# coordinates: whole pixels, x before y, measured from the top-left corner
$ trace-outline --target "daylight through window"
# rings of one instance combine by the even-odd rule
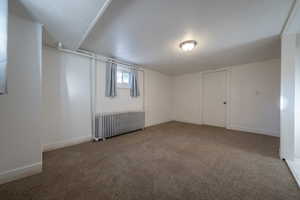
[[[117,73],[117,81],[118,87],[123,88],[129,88],[129,82],[130,72],[127,70],[122,68],[118,68]]]

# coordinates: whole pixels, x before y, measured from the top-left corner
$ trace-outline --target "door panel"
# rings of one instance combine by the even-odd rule
[[[224,127],[226,127],[226,104],[227,106],[226,97],[226,71],[218,71],[220,72],[205,73],[203,77],[204,81],[203,94],[204,99],[203,106],[203,118],[204,124],[215,126]]]

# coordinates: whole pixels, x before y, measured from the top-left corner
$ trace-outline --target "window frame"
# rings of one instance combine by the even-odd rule
[[[120,68],[118,65],[117,70],[117,88],[124,89],[130,89],[130,83],[129,85],[130,77],[130,70],[126,68],[120,66]],[[124,82],[123,79],[124,73],[127,73],[128,75],[128,83]],[[122,73],[122,82],[119,82],[118,79],[118,73],[122,72],[120,73]]]
[[[8,21],[8,1],[6,0],[2,1],[0,1],[1,8],[0,11],[0,15],[1,19],[0,24],[0,37],[1,35],[0,42],[0,80],[0,95],[4,95],[7,94],[7,49]]]

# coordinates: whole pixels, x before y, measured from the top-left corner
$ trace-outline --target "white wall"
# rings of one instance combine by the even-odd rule
[[[198,73],[194,74],[188,74],[180,76],[173,77],[172,82],[172,101],[173,105],[172,114],[172,118],[177,121],[198,124],[202,124],[202,96],[201,98],[202,92],[202,81],[201,79],[202,73]]]
[[[54,49],[44,48],[43,53],[43,113],[44,129],[43,142],[44,150],[50,150],[90,140],[92,135],[91,130],[90,103],[90,70],[91,60],[80,56],[60,52]],[[149,126],[165,122],[170,121],[171,101],[171,77],[146,69],[144,73],[139,71],[139,84],[141,96],[137,98],[131,98],[129,89],[117,89],[118,97],[111,98],[105,97],[105,64],[101,62],[97,62],[97,68],[96,72],[97,76],[96,113],[103,112],[115,112],[143,110],[144,105],[146,113],[146,126]],[[145,88],[143,85],[145,80]]]
[[[139,72],[139,86],[141,95],[137,98],[132,98],[130,95],[130,90],[118,88],[117,91],[117,96],[113,98],[105,97],[105,64],[101,62],[97,62],[97,85],[96,112],[111,112],[134,111],[140,111],[144,109],[146,117],[145,122],[146,127],[170,121],[171,119],[171,77],[155,71],[149,70],[144,70],[144,72]]]
[[[280,122],[279,100],[280,94],[280,60],[272,60],[263,62],[249,64],[227,68],[229,77],[228,86],[228,106],[230,106],[227,122],[228,128],[265,134],[276,136],[279,136]],[[173,77],[173,119],[177,121],[181,121],[190,123],[201,124],[202,100],[201,94],[202,82],[201,73],[196,73]]]
[[[300,34],[297,34],[296,52],[295,71],[295,114],[294,112],[295,116],[295,139],[294,143],[295,147],[295,157],[296,159],[300,159]]]
[[[41,123],[41,60],[42,26],[26,19],[22,19],[11,14],[9,15],[8,35],[8,94],[0,97],[0,127],[1,131],[0,138],[0,183],[8,181],[28,175],[40,172],[42,167],[42,154],[40,136],[42,134]]]
[[[280,60],[272,60],[270,61],[255,63],[233,67],[231,68],[230,81],[230,128],[235,129],[256,132],[279,137],[280,133]]]
[[[91,60],[87,58],[75,55],[60,52],[56,50],[48,48],[43,48],[43,117],[44,133],[42,142],[44,150],[49,150],[86,141],[91,139],[92,135],[91,131],[90,98],[90,68]]]
[[[96,70],[97,78],[96,91],[97,89],[96,98],[96,113],[107,112],[112,112],[135,111],[143,111],[143,100],[144,96],[143,85],[144,73],[140,71],[138,73],[138,79],[139,83],[140,95],[139,97],[134,97],[134,98],[130,96],[130,89],[126,88],[117,88],[117,96],[112,98],[108,97],[105,96],[105,80],[106,68],[106,64],[102,62],[97,62],[97,66]]]
[[[300,37],[299,32],[300,14],[299,10],[300,6],[300,1],[298,0],[295,3],[285,27],[281,36],[281,106],[281,127],[280,150],[280,157],[286,161],[294,177],[300,187],[300,124],[299,126],[300,118]]]
[[[171,77],[158,72],[149,70],[145,70],[145,102],[146,122],[146,126],[150,126],[170,121],[171,120],[172,98],[172,84],[171,86],[172,81]]]
[[[45,125],[45,135],[43,139],[46,149],[50,149],[87,140],[91,137],[90,120],[89,67],[91,63],[89,59],[78,56],[63,53],[50,49],[45,49],[44,52],[43,89]],[[201,94],[202,86],[201,73],[183,75],[175,77],[171,77],[155,71],[145,69],[144,74],[139,71],[139,78],[141,94],[140,98],[132,98],[129,94],[129,89],[118,89],[118,96],[114,98],[109,98],[104,96],[105,80],[105,64],[97,61],[97,85],[96,112],[116,112],[132,110],[142,110],[144,105],[146,115],[146,126],[150,126],[174,120],[198,124],[202,124],[201,113],[202,101]],[[278,136],[279,130],[279,80],[280,60],[272,60],[264,62],[232,67],[231,70],[231,95],[232,101],[235,106],[231,108],[230,122],[229,127],[236,129],[245,130]]]
[[[281,157],[289,160],[293,160],[295,156],[295,136],[294,132],[295,126],[294,120],[295,92],[295,76],[296,54],[296,38],[297,40],[296,34],[292,34],[288,35],[282,35],[282,50],[281,54],[282,60],[281,59],[282,64],[281,71],[281,142],[280,148],[281,152]]]

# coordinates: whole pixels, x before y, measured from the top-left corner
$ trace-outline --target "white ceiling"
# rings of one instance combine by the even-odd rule
[[[280,57],[280,34],[287,19],[292,6],[293,0],[150,0],[113,0],[111,4],[91,32],[81,47],[102,54],[149,67],[168,74],[180,74],[258,61]],[[77,16],[77,12],[73,12],[78,0],[68,6],[73,5],[69,12],[62,9],[53,13],[49,11],[45,14],[41,11],[40,16],[53,14],[52,26],[65,17],[72,22],[64,24],[71,30],[74,25],[73,16],[78,20],[88,21],[91,17],[90,13],[97,12],[85,12]],[[186,53],[179,50],[179,43],[191,39],[197,40],[199,44],[194,51]],[[95,8],[101,6],[98,0]],[[76,15],[68,15],[71,11]],[[78,35],[83,32],[79,28]],[[48,6],[56,5],[50,2]],[[79,4],[82,6],[92,6]],[[32,0],[28,2],[36,2]]]
[[[51,42],[55,42],[59,41],[63,42],[64,46],[71,49],[77,49],[81,44],[93,23],[95,19],[100,16],[102,8],[104,10],[110,1],[111,0],[19,0],[32,17],[44,25],[44,27],[47,31],[46,35],[50,38]]]

